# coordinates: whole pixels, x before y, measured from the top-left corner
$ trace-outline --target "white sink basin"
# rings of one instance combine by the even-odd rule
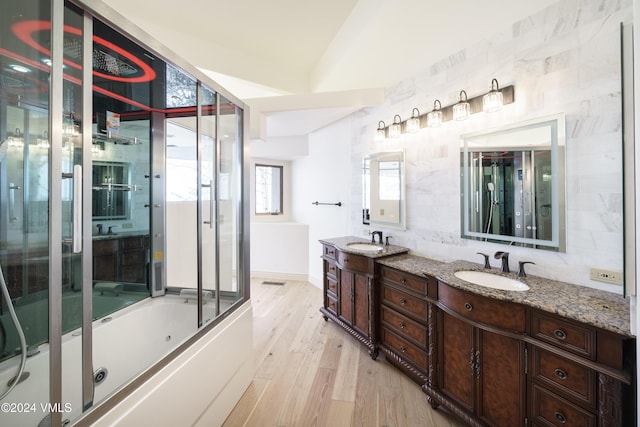
[[[517,280],[495,274],[479,271],[470,271],[464,270],[455,272],[454,275],[459,278],[466,281],[477,285],[496,289],[514,291],[525,291],[530,289],[529,286]]]
[[[352,242],[354,243],[348,243],[347,245],[350,249],[367,252],[378,252],[383,250],[383,248],[384,247],[369,243],[356,242]]]

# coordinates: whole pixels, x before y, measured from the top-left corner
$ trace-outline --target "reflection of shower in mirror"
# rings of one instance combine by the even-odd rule
[[[3,161],[3,160],[6,155],[8,148],[8,140],[6,139],[1,141],[0,142],[0,162]]]

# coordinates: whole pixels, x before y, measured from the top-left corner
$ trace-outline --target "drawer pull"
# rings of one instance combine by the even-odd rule
[[[400,346],[400,351],[403,353],[407,352],[406,351],[406,347],[404,346]]]
[[[553,332],[554,336],[559,340],[565,340],[566,338],[566,332],[561,329],[555,329]]]
[[[566,418],[563,414],[559,412],[555,412],[554,415],[557,420],[561,423],[563,424],[566,423],[567,419]]]
[[[400,302],[400,304],[404,306],[405,304],[406,306],[407,300],[403,298],[401,298],[399,302]]]
[[[400,281],[401,284],[405,284],[406,282],[405,278],[402,278]]]
[[[401,321],[400,323],[399,321],[399,325],[400,329],[404,329],[405,327],[405,323]]]
[[[562,380],[566,380],[568,376],[566,372],[560,369],[556,369],[554,372],[557,377]]]
[[[464,304],[465,309],[468,311],[472,311],[473,308],[471,304],[467,302],[467,303]]]

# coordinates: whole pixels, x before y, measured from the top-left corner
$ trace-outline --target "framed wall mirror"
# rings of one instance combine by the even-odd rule
[[[382,227],[398,229],[405,229],[405,199],[404,152],[399,150],[394,152],[386,152],[373,154],[363,159],[363,223]]]
[[[463,135],[461,147],[461,226],[463,238],[506,243],[521,246],[564,252],[566,243],[564,190],[565,186],[565,160],[564,153],[565,137],[564,114],[558,114],[493,130]]]
[[[92,203],[93,215],[93,220],[104,220],[125,219],[129,218],[130,192],[132,188],[130,181],[129,164],[124,162],[96,162],[93,162],[93,199]]]

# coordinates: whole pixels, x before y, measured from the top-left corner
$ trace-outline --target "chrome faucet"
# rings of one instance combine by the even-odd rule
[[[501,272],[508,273],[510,272],[508,258],[509,254],[510,253],[501,251],[497,251],[494,255],[495,260],[496,259],[501,259]]]
[[[375,238],[377,234],[379,238],[379,243],[382,244],[383,242],[383,235],[382,231],[373,231],[372,233],[371,231],[372,239],[372,243],[375,243]]]

